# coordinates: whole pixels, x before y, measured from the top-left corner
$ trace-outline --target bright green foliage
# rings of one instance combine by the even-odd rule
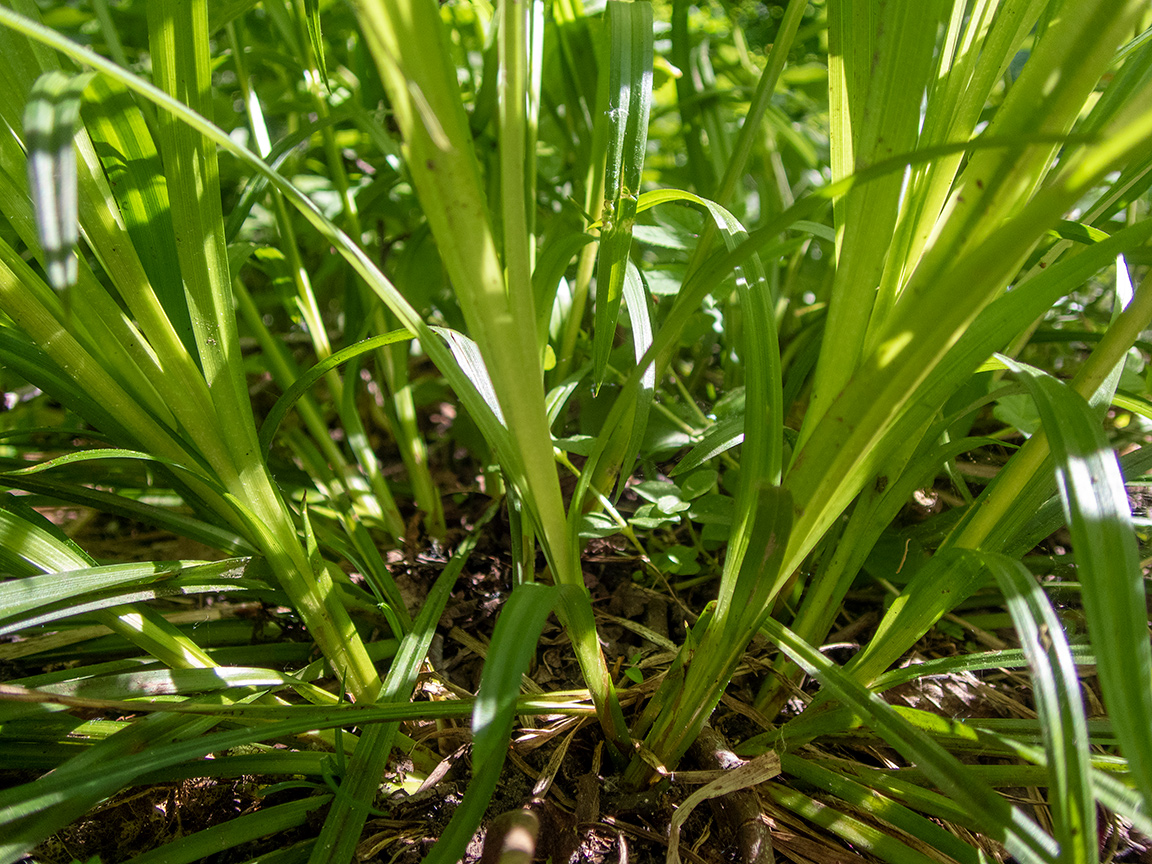
[[[746,755],[777,749],[784,775],[763,787],[764,798],[884,861],[925,863],[925,848],[967,864],[985,856],[933,820],[953,821],[1000,842],[1020,861],[1094,864],[1098,803],[1152,831],[1152,668],[1141,549],[1147,526],[1132,517],[1125,487],[1152,469],[1149,356],[1152,121],[1152,16],[1143,0],[807,0],[707,6],[634,0],[470,3],[425,0],[12,3],[0,4],[0,241],[0,377],[14,409],[1,419],[0,602],[0,659],[44,666],[73,649],[81,665],[0,684],[0,757],[51,774],[0,793],[0,862],[12,861],[104,799],[157,776],[301,773],[321,795],[268,808],[146,854],[140,860],[188,860],[299,825],[329,801],[320,837],[284,854],[323,863],[350,861],[396,746],[426,775],[440,757],[399,734],[402,719],[473,718],[472,785],[430,861],[459,858],[498,784],[515,715],[594,712],[614,772],[637,789],[676,767],[716,707],[757,633],[781,649],[753,701],[768,729],[736,745]],[[511,580],[475,700],[410,703],[441,613],[475,543],[505,523]],[[606,658],[581,556],[587,541],[617,535],[637,554],[633,578],[696,606],[681,642],[627,621],[665,655],[656,667],[644,649]],[[1009,667],[1030,670],[1037,718],[1020,727],[890,706],[883,692],[920,675]],[[154,525],[209,545],[223,560],[99,561],[37,511],[68,504]],[[320,659],[288,641],[229,648],[172,621],[172,597],[256,600],[305,625]],[[1010,615],[1020,646],[892,670],[923,635],[974,595]],[[522,678],[553,608],[565,629],[591,700],[519,696]],[[876,631],[843,667],[820,652],[852,591],[881,586],[894,595]],[[1034,549],[1066,524],[1083,633],[1065,634]],[[827,735],[881,737],[931,788],[803,746]],[[393,581],[387,550],[456,543],[451,562],[422,599]],[[1025,778],[1048,789],[1051,831],[994,790]],[[1086,723],[1076,664],[1096,665],[1108,720]],[[329,756],[292,748],[228,755],[229,748],[305,734]],[[926,489],[949,503],[919,524],[904,507]],[[976,746],[1027,765],[974,765],[956,754]],[[67,712],[82,706],[144,718],[81,722]],[[653,694],[627,715],[617,686]],[[806,685],[807,708],[785,703]],[[995,477],[975,471],[995,455]]]

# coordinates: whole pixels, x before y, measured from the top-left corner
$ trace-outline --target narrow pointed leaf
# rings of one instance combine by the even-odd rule
[[[1032,687],[1043,735],[1050,777],[1048,799],[1056,836],[1062,850],[1062,859],[1070,864],[1095,864],[1099,859],[1095,806],[1090,777],[1088,732],[1076,666],[1059,618],[1040,586],[1022,563],[1002,555],[981,556],[1001,586],[1032,673]]]
[[[604,191],[604,212],[597,282],[593,351],[594,380],[596,388],[603,384],[623,293],[646,145],[652,86],[653,40],[652,9],[650,4],[608,0],[605,33],[608,55],[608,144]]]
[[[363,340],[334,353],[317,363],[293,382],[272,407],[260,428],[259,437],[262,452],[267,453],[277,429],[289,411],[299,399],[330,371],[349,361],[388,345],[394,344],[412,338],[412,334],[405,330],[397,330],[389,333]]]
[[[531,583],[516,588],[497,622],[485,664],[473,716],[472,780],[462,802],[426,860],[430,864],[450,864],[461,857],[499,782],[511,733],[521,676],[527,669],[543,627],[556,601],[555,587]]]
[[[1035,400],[1056,461],[1057,481],[1073,543],[1089,632],[1099,663],[1097,669],[1108,710],[1133,778],[1147,805],[1152,799],[1152,651],[1149,645],[1145,587],[1127,496],[1117,460],[1086,400],[1055,379],[1027,365],[1004,359],[1028,388]]]
[[[952,799],[969,812],[988,834],[1003,843],[1016,858],[1029,864],[1051,864],[1057,860],[1059,849],[1055,842],[1018,808],[1011,806],[930,737],[903,718],[896,710],[847,676],[833,663],[778,622],[770,619],[763,623],[763,631],[809,674],[821,681],[831,696],[849,708],[901,755],[915,765]]]
[[[75,248],[79,238],[76,154],[73,143],[79,121],[81,94],[91,79],[92,73],[71,77],[62,72],[55,71],[43,74],[33,86],[24,114],[24,130],[28,153],[28,176],[37,215],[37,230],[44,257],[44,264],[49,283],[58,291],[75,284],[77,277]]]

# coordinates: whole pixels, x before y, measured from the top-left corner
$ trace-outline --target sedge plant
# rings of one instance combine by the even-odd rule
[[[4,860],[12,860],[107,796],[146,777],[209,770],[281,773],[323,778],[323,796],[266,808],[220,832],[231,844],[300,823],[331,801],[320,836],[290,853],[317,861],[350,861],[404,719],[473,716],[473,783],[431,860],[458,859],[498,782],[514,714],[592,712],[626,785],[642,789],[669,776],[710,717],[757,633],[780,649],[747,713],[769,728],[738,746],[745,756],[776,749],[789,782],[761,785],[764,798],[885,861],[980,860],[983,853],[933,820],[970,826],[1024,861],[1095,861],[1097,803],[1144,827],[1152,788],[1152,676],[1140,557],[1123,484],[1149,467],[1140,447],[1118,464],[1102,422],[1110,406],[1152,417],[1148,400],[1123,376],[1152,314],[1152,285],[1127,281],[1146,259],[1152,128],[1152,20],[1137,0],[931,0],[919,3],[788,0],[772,23],[617,0],[594,12],[575,0],[466,4],[361,0],[337,11],[312,2],[210,3],[147,3],[147,46],[123,46],[107,5],[92,4],[108,59],[43,25],[29,1],[0,7],[4,123],[0,355],[10,373],[52,395],[81,423],[53,439],[61,458],[30,465],[32,448],[15,446],[3,516],[0,626],[29,640],[26,657],[86,643],[86,627],[109,628],[137,654],[5,686],[13,742],[50,714],[64,746],[66,708],[139,709],[145,720],[76,724],[83,752],[52,751],[49,776],[0,794]],[[443,537],[443,514],[416,418],[415,361],[429,360],[482,436],[487,491],[506,490],[516,586],[496,629],[475,703],[407,703],[445,601],[475,533],[412,615],[379,550],[408,529],[369,438],[374,415],[389,428],[430,535]],[[580,555],[585,539],[621,532],[657,577],[715,577],[714,603],[701,607],[644,706],[629,721],[602,649]],[[1035,685],[1035,737],[893,707],[877,694],[922,673],[890,669],[936,622],[989,585],[1010,614],[1022,648],[937,663],[940,671],[1028,666]],[[164,593],[256,596],[298,614],[324,660],[250,663],[199,644],[157,602]],[[227,553],[227,560],[103,565],[26,506],[66,501],[161,525]],[[1030,343],[1061,299],[1107,278],[1114,308],[1067,384],[1036,368]],[[537,636],[554,608],[567,631],[591,701],[516,699]],[[871,640],[842,668],[818,651],[863,571],[902,585]],[[1025,556],[1064,523],[1069,528],[1087,633],[1071,643]],[[805,746],[829,733],[880,737],[933,788]],[[956,460],[1003,443],[983,426],[990,409],[1031,434],[976,495]],[[959,506],[917,535],[902,531],[900,509],[941,475],[958,490]],[[1115,753],[1093,754],[1076,665],[1096,665]],[[262,418],[254,411],[240,333],[259,346],[260,372],[287,392]],[[243,124],[223,129],[212,52],[227,44]],[[1050,791],[1047,829],[993,790],[1025,779]],[[228,748],[304,734],[335,753],[329,761],[293,750],[234,757]],[[1029,764],[1012,774],[962,763],[953,752],[974,743]],[[300,106],[281,129],[263,80],[287,79]],[[284,319],[300,325],[315,363],[307,373],[279,336]],[[218,838],[205,831],[169,851],[191,861]],[[806,677],[821,689],[773,724]],[[257,47],[282,38],[298,61]],[[139,499],[162,489],[182,510]],[[416,746],[412,759],[430,770],[436,757]],[[381,398],[363,411],[364,379]],[[147,55],[150,82],[130,68]],[[333,249],[338,265],[309,267]],[[558,465],[576,477],[566,496]]]
[[[714,703],[746,643],[827,532],[837,529],[834,556],[815,580],[795,590],[801,598],[796,620],[805,638],[820,640],[860,561],[895,513],[874,506],[907,469],[922,471],[916,451],[936,446],[948,450],[945,405],[994,349],[1006,347],[1051,305],[1051,293],[1009,324],[1000,315],[1024,300],[1004,292],[1047,232],[1110,171],[1142,172],[1141,127],[1147,120],[1147,94],[1139,90],[1095,103],[1095,89],[1143,12],[1135,4],[1124,19],[1101,7],[1097,18],[1034,8],[1030,25],[1002,9],[967,18],[961,4],[882,10],[867,4],[831,4],[829,10],[832,174],[845,192],[830,187],[838,264],[830,289],[824,339],[810,383],[808,406],[778,488],[771,474],[741,477],[745,508],[785,509],[791,518],[764,516],[743,562],[728,557],[716,616],[688,671],[681,701],[656,722],[648,746],[674,763]],[[730,262],[740,260],[810,209],[801,200],[695,278],[703,288]],[[990,120],[983,114],[990,90],[1026,38],[1035,39],[1026,64]],[[1057,246],[1025,271],[1030,290],[1041,291],[1074,268],[1049,268],[1067,247]],[[1080,53],[1076,35],[1105,21],[1116,28],[1096,56]],[[918,621],[916,637],[965,593],[963,587]],[[891,662],[911,646],[908,630],[902,643],[869,646]],[[984,536],[959,528],[955,540],[966,548],[985,548]],[[1037,98],[1059,80],[1050,97],[1068,99],[1064,115]],[[745,420],[745,449],[753,422],[784,428],[778,415]],[[948,146],[960,139],[975,142],[967,162]],[[1109,369],[1121,361],[1129,344],[1099,361]],[[1021,493],[1029,481],[1051,483],[1029,474],[1011,494]],[[937,148],[938,155],[919,161],[919,148]],[[988,498],[975,504],[967,519],[976,520]],[[837,523],[846,512],[853,514],[842,533]],[[1112,261],[1107,252],[1096,260],[1097,268]],[[684,724],[685,712],[695,713],[698,722]],[[1097,113],[1081,117],[1089,100]],[[948,40],[935,51],[937,33]],[[1127,240],[1142,242],[1139,228]],[[1104,204],[1097,218],[1115,211]]]

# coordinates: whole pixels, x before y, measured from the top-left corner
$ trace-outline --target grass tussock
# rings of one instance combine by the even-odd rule
[[[629,846],[669,860],[834,861],[1085,864],[1138,853],[1152,828],[1152,669],[1145,581],[1152,378],[1148,372],[1152,18],[1140,0],[824,0],[723,4],[568,1],[488,4],[402,0],[31,4],[0,5],[0,303],[0,670],[0,861],[106,861],[627,860]],[[155,823],[148,839],[118,829]],[[715,818],[695,805],[721,797]]]

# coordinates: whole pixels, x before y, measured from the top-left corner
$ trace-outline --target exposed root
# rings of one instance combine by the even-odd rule
[[[734,838],[739,861],[743,864],[774,864],[773,847],[768,825],[764,818],[759,797],[754,787],[733,790],[710,800],[714,815],[721,828],[721,836]],[[723,737],[709,726],[705,726],[689,752],[703,770],[732,770],[747,763],[732,752]]]

